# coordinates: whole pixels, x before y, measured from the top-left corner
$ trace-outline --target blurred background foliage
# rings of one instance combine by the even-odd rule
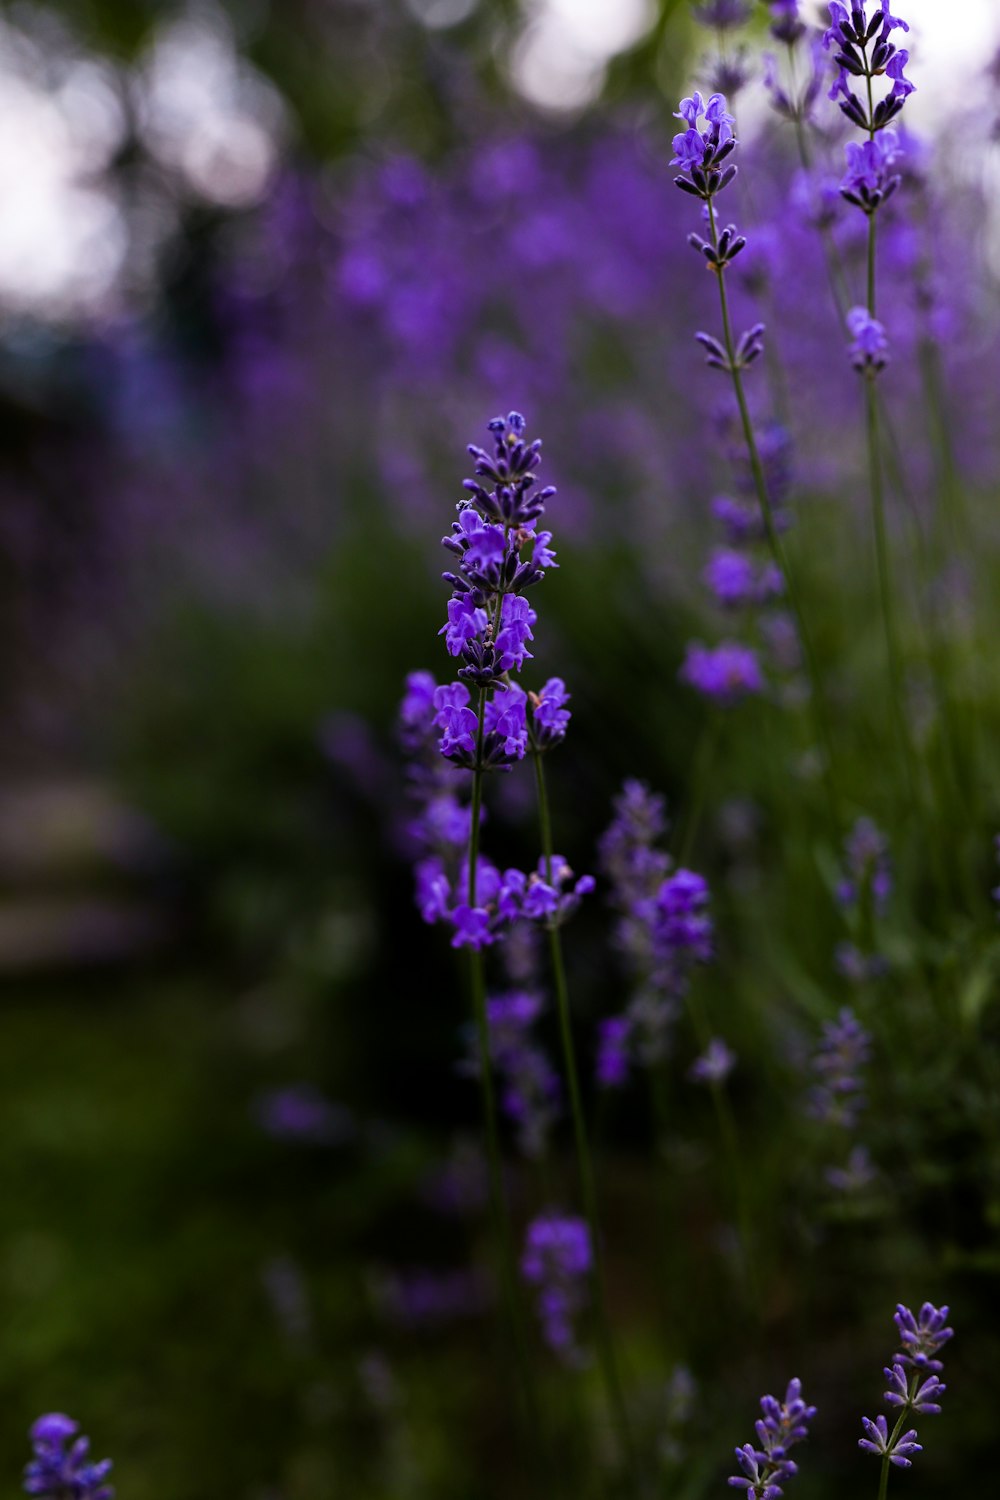
[[[683,1500],[712,1492],[762,1390],[800,1373],[825,1417],[796,1490],[805,1500],[857,1482],[856,1413],[875,1399],[897,1298],[952,1300],[961,1330],[947,1434],[906,1481],[915,1496],[976,1487],[995,1442],[990,1376],[997,1343],[996,939],[988,899],[1000,701],[981,681],[992,613],[958,640],[957,698],[979,714],[973,817],[939,805],[930,837],[948,841],[948,906],[928,870],[927,829],[901,812],[882,717],[880,645],[871,590],[831,477],[851,375],[813,390],[792,389],[811,539],[792,541],[835,697],[853,807],[891,820],[901,888],[919,922],[888,922],[897,979],[880,1046],[871,1142],[883,1173],[858,1202],[833,1206],[818,1189],[826,1143],[801,1132],[788,1068],[838,1002],[829,957],[843,932],[831,895],[837,873],[800,724],[754,704],[722,726],[706,785],[694,785],[707,711],[676,679],[684,641],[705,628],[698,590],[706,468],[718,473],[732,442],[688,346],[705,293],[687,264],[686,220],[671,200],[665,148],[700,45],[688,4],[622,5],[639,19],[564,69],[526,57],[526,8],[514,0],[281,0],[177,7],[146,0],[70,0],[2,6],[6,125],[41,131],[50,155],[7,164],[13,251],[0,261],[0,504],[5,724],[0,821],[0,1204],[0,1463],[13,1493],[29,1421],[44,1409],[70,1410],[113,1457],[123,1497],[376,1500],[553,1493],[520,1467],[489,1318],[458,1295],[458,1316],[400,1316],[391,1277],[481,1261],[486,1219],[439,1212],[442,1160],[475,1165],[476,1090],[457,1070],[467,1009],[458,965],[413,913],[394,715],[405,672],[439,661],[438,547],[464,472],[462,447],[495,408],[524,400],[564,494],[557,522],[562,570],[546,587],[543,665],[572,684],[575,726],[553,784],[559,843],[585,869],[622,776],[643,775],[664,792],[682,834],[696,794],[709,804],[693,848],[712,879],[722,948],[703,1000],[747,1065],[733,1080],[768,1272],[759,1328],[746,1324],[707,1101],[675,1091],[663,1151],[644,1155],[651,1119],[641,1098],[614,1102],[598,1122],[616,1307],[627,1333],[636,1423],[660,1458],[656,1491]],[[542,1364],[564,1493],[611,1493],[573,1436],[582,1417],[599,1453],[609,1445],[594,1372],[570,1381]],[[979,599],[997,599],[990,403],[981,386],[960,404],[970,508],[985,539]],[[602,916],[570,933],[582,1030],[620,1003]],[[434,298],[376,317],[369,247],[382,234],[401,287],[425,255],[435,264]],[[503,787],[490,814],[504,851],[533,863],[530,799]],[[321,1089],[320,1127],[268,1133],[265,1101],[283,1088]],[[27,202],[45,205],[62,261],[19,234]],[[780,140],[764,195],[781,204],[791,149]],[[538,1203],[538,1184],[511,1168],[519,1215]],[[532,222],[524,263],[507,265],[521,215]],[[537,98],[546,77],[564,91],[557,110]],[[813,352],[839,336],[817,315]],[[557,1151],[553,1183],[569,1192],[571,1172]],[[937,477],[918,473],[915,507]]]

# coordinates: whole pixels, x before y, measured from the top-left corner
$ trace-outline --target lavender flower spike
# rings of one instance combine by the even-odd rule
[[[537,1289],[537,1308],[545,1340],[557,1355],[567,1363],[579,1364],[583,1357],[576,1339],[574,1321],[583,1304],[585,1282],[593,1267],[593,1250],[588,1226],[583,1219],[563,1216],[551,1210],[531,1221],[527,1230],[521,1268],[525,1280]]]
[[[917,1370],[928,1370],[939,1372],[943,1367],[941,1361],[933,1357],[954,1334],[954,1329],[945,1326],[949,1310],[946,1305],[939,1309],[925,1301],[917,1318],[904,1304],[898,1304],[894,1319],[905,1351],[897,1356],[900,1362]]]
[[[41,1417],[33,1424],[29,1434],[35,1455],[24,1471],[23,1490],[30,1495],[45,1497],[49,1500],[112,1500],[115,1490],[104,1482],[112,1466],[111,1459],[95,1463],[89,1460],[89,1439],[85,1436],[77,1436],[79,1425],[63,1413],[50,1413]]]
[[[745,1490],[748,1500],[779,1500],[784,1492],[778,1481],[794,1477],[798,1466],[787,1457],[788,1449],[808,1436],[808,1424],[816,1414],[816,1407],[807,1405],[802,1397],[800,1380],[790,1380],[783,1403],[772,1396],[764,1396],[761,1400],[762,1417],[754,1424],[758,1446],[748,1443],[734,1450],[743,1474],[728,1479],[729,1486]]]
[[[874,1421],[866,1416],[861,1419],[866,1436],[858,1441],[862,1449],[882,1458],[883,1468],[881,1495],[885,1492],[886,1479],[890,1465],[902,1468],[911,1467],[911,1455],[922,1450],[915,1430],[902,1430],[910,1414],[932,1415],[940,1413],[941,1407],[937,1399],[947,1388],[937,1377],[943,1363],[935,1356],[953,1335],[953,1330],[946,1325],[948,1307],[936,1308],[926,1301],[917,1316],[903,1304],[898,1304],[894,1318],[904,1349],[894,1356],[892,1367],[884,1370],[889,1387],[884,1393],[884,1399],[898,1410],[898,1418],[890,1433],[886,1417],[880,1414]]]

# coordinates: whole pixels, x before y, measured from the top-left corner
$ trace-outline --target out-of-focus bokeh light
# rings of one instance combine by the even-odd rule
[[[188,187],[204,198],[228,206],[246,206],[263,196],[275,168],[288,121],[280,94],[238,53],[232,31],[219,13],[208,12],[163,23],[134,82],[134,93],[141,137],[156,159],[179,174]]]
[[[60,55],[11,25],[0,23],[0,303],[9,311],[63,317],[97,306],[114,285],[127,251],[127,235],[116,193],[102,174],[125,136],[124,114],[112,74],[106,67],[67,51]]]
[[[477,0],[406,0],[407,6],[416,19],[429,28],[435,30],[444,29],[459,24],[468,18],[476,8]]]
[[[516,87],[532,104],[550,111],[576,111],[594,100],[602,91],[608,60],[639,42],[655,21],[656,9],[650,0],[527,0],[525,28],[515,48],[512,60],[512,76]]]

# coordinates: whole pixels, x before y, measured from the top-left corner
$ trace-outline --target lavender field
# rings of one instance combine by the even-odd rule
[[[55,1500],[664,1500],[987,1495],[1000,1444],[991,1375],[1000,1347],[1000,17],[989,0],[702,0],[229,0],[158,6],[42,0],[0,13],[0,519],[5,725],[0,811],[0,1382],[6,1486]]]

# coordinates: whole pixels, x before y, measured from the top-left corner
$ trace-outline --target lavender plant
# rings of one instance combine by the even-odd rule
[[[894,1317],[902,1349],[894,1355],[892,1365],[884,1371],[889,1388],[883,1395],[887,1403],[899,1411],[891,1431],[886,1417],[880,1413],[874,1420],[863,1416],[862,1423],[866,1436],[858,1440],[860,1448],[882,1459],[878,1500],[885,1500],[891,1468],[910,1468],[913,1454],[922,1451],[915,1429],[904,1430],[911,1415],[937,1415],[942,1411],[938,1399],[947,1387],[938,1379],[944,1364],[936,1356],[955,1331],[946,1325],[948,1307],[937,1308],[925,1301],[916,1317],[903,1303],[898,1305]]]
[[[889,346],[884,325],[877,319],[877,229],[880,210],[892,199],[900,184],[899,162],[901,153],[899,137],[890,126],[897,119],[914,87],[904,73],[910,55],[891,40],[895,30],[909,31],[907,22],[890,14],[889,0],[881,0],[869,16],[867,0],[852,0],[850,9],[838,0],[830,5],[830,25],[822,39],[838,70],[830,94],[848,120],[867,133],[867,141],[846,144],[847,170],[839,188],[843,197],[867,216],[867,268],[865,304],[852,308],[846,317],[852,338],[850,354],[853,365],[864,378],[869,475],[876,555],[895,729],[912,788],[916,786],[915,760],[904,700],[904,678],[891,575],[879,426],[879,406],[874,382],[889,360]],[[875,79],[886,79],[889,90],[876,100]],[[858,80],[864,84],[864,98],[854,91]]]
[[[777,1481],[793,1477],[797,1471],[797,1464],[787,1456],[789,1448],[807,1439],[809,1423],[816,1414],[816,1407],[807,1405],[801,1394],[801,1382],[796,1378],[789,1382],[783,1402],[769,1395],[761,1398],[762,1417],[755,1423],[757,1445],[748,1442],[734,1451],[743,1474],[729,1478],[728,1482],[731,1487],[744,1490],[749,1500],[779,1500],[785,1491]]]
[[[35,1456],[25,1468],[23,1488],[27,1494],[43,1497],[47,1500],[113,1500],[114,1488],[104,1482],[112,1467],[111,1459],[94,1463],[89,1457],[90,1441],[86,1436],[77,1436],[80,1425],[62,1413],[50,1413],[40,1417],[33,1425],[29,1434]]]
[[[703,332],[695,334],[711,365],[730,375],[759,509],[759,520],[777,572],[769,586],[786,590],[808,667],[815,728],[824,754],[824,769],[833,823],[839,824],[838,796],[834,779],[833,758],[818,665],[780,536],[760,450],[744,388],[744,371],[760,357],[764,348],[764,325],[757,323],[736,338],[733,331],[725,273],[746,247],[747,238],[731,223],[720,228],[717,201],[737,176],[737,165],[730,160],[738,144],[732,130],[735,121],[722,94],[713,94],[707,103],[698,94],[682,100],[677,115],[688,128],[674,137],[672,165],[682,169],[674,181],[678,188],[701,201],[709,238],[693,232],[688,239],[717,279],[723,338]],[[685,670],[725,697],[730,676],[742,691],[759,686],[743,650],[728,651],[723,664],[697,653]]]

